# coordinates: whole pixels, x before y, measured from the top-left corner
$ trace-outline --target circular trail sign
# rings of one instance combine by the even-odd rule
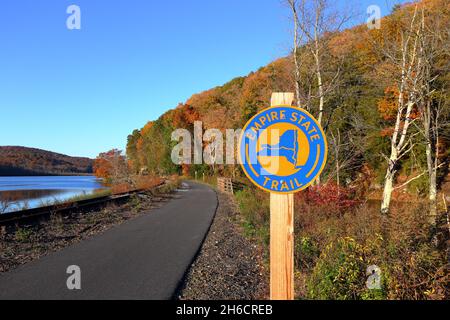
[[[309,113],[303,109],[290,106],[275,106],[262,111],[255,116],[244,126],[239,145],[239,156],[241,165],[248,178],[257,186],[268,192],[286,194],[298,192],[305,189],[314,182],[321,173],[327,160],[327,141],[323,130],[315,118]]]

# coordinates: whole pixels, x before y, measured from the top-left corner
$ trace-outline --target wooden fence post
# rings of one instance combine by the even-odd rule
[[[270,295],[272,300],[294,300],[294,194],[279,194],[271,193],[270,198]],[[286,105],[291,106],[294,99],[294,93],[272,93],[271,106],[282,105]]]

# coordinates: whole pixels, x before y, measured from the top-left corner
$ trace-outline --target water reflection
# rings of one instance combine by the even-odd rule
[[[105,188],[99,180],[91,176],[65,176],[63,177],[0,177],[0,213],[5,212],[15,211],[27,208],[33,208],[41,206],[53,204],[55,202],[60,202],[77,196],[86,195],[105,190]]]

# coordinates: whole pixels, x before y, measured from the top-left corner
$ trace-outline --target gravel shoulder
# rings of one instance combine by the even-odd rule
[[[232,196],[217,191],[219,204],[214,221],[199,253],[187,274],[179,290],[177,298],[181,300],[262,300],[267,299],[269,294],[268,277],[268,270],[264,267],[262,249],[255,243],[245,237],[239,224],[238,209]]]

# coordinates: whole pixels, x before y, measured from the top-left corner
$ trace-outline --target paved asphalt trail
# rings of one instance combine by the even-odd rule
[[[217,206],[217,198],[215,192],[204,185],[188,182],[188,190],[178,191],[175,198],[158,209],[154,209],[148,214],[126,222],[90,239],[39,259],[0,276],[0,299],[144,299],[153,299],[162,300],[171,298],[184,274],[198,251],[214,217]],[[65,283],[70,275],[65,271],[69,265],[78,265],[81,269],[81,290],[69,291]]]

